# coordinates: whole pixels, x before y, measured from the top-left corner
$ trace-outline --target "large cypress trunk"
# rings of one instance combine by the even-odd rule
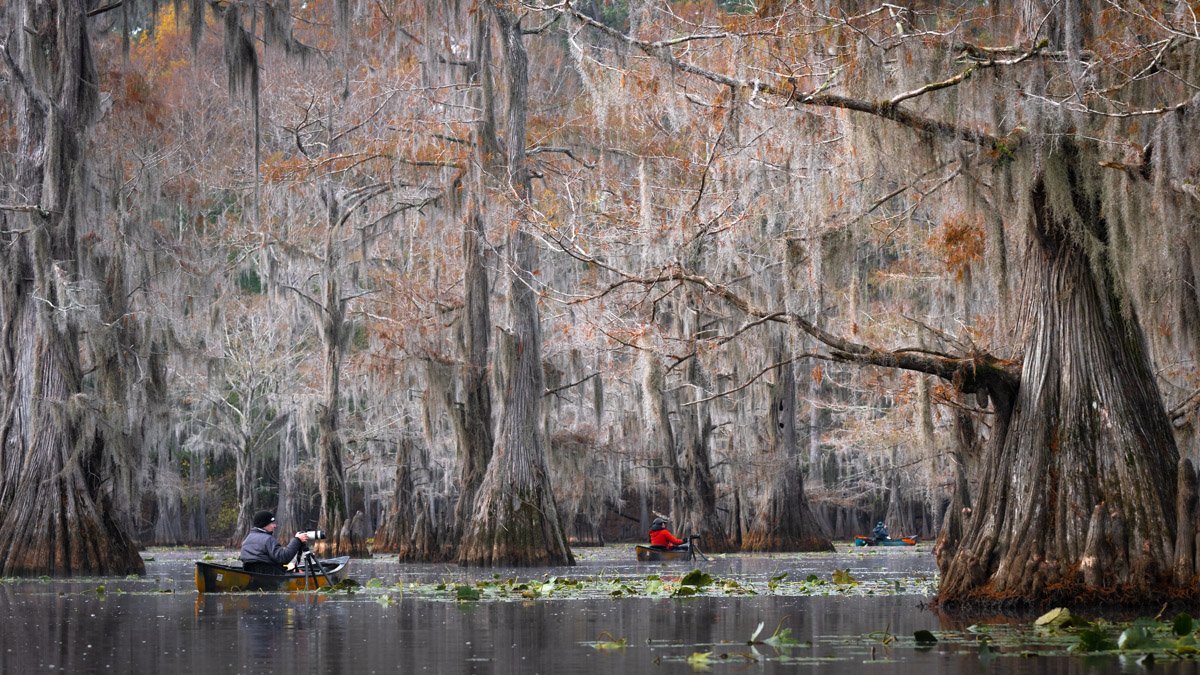
[[[105,428],[123,428],[120,420],[106,425],[103,411],[115,412],[90,397],[84,386],[78,337],[80,316],[68,283],[77,281],[82,250],[77,235],[85,176],[85,139],[97,105],[97,81],[86,24],[86,4],[78,0],[24,0],[10,9],[21,29],[11,32],[7,45],[17,69],[15,115],[18,138],[17,190],[7,197],[24,206],[0,225],[4,274],[0,315],[3,349],[0,371],[3,421],[0,430],[0,576],[25,575],[125,574],[144,571],[143,561],[112,510],[110,464],[106,459]]]
[[[672,507],[680,502],[679,492],[683,490],[683,481],[679,463],[675,437],[665,393],[665,370],[659,358],[650,350],[643,350],[642,355],[642,392],[643,416],[648,427],[644,435],[647,444],[646,457],[661,458],[661,466],[652,472],[654,480],[666,482]],[[650,522],[642,522],[642,529],[648,531]],[[655,496],[652,490],[651,499]]]
[[[506,375],[503,414],[492,457],[476,500],[475,515],[460,548],[459,561],[464,564],[495,565],[538,565],[575,564],[566,540],[549,481],[541,410],[544,392],[540,319],[533,284],[538,262],[536,243],[525,222],[530,179],[525,154],[528,76],[523,34],[518,17],[503,7],[491,3],[490,8],[500,27],[504,46],[506,82],[508,90],[507,150],[508,180],[516,194],[517,224],[509,238],[509,306],[513,328],[497,346],[497,369]]]
[[[442,561],[450,559],[450,548],[441,541],[438,530],[432,490],[427,479],[429,468],[428,454],[422,446],[406,435],[400,439],[397,450],[394,493],[386,518],[373,537],[372,552],[396,552],[400,561]]]
[[[483,179],[484,167],[494,167],[500,160],[495,117],[495,99],[491,71],[491,18],[487,12],[477,12],[472,38],[472,55],[468,68],[468,78],[475,87],[474,99],[482,114],[475,130],[475,188],[477,195],[472,197],[463,229],[464,293],[464,310],[460,336],[460,346],[464,363],[462,377],[463,401],[460,411],[450,407],[450,415],[457,415],[455,428],[458,433],[459,493],[454,516],[453,544],[458,545],[467,529],[474,514],[476,497],[491,458],[494,441],[492,403],[489,379],[488,356],[492,326],[490,310],[490,287],[485,260],[485,229],[480,200],[484,192]]]
[[[491,324],[489,305],[489,287],[483,252],[484,230],[478,204],[473,202],[464,229],[463,251],[465,264],[465,287],[464,318],[462,328],[462,349],[465,359],[463,370],[463,402],[461,411],[450,408],[450,415],[460,415],[459,433],[459,495],[455,513],[456,541],[460,539],[474,513],[475,500],[490,460],[494,441],[492,429],[492,408],[487,365]]]
[[[680,442],[679,481],[676,493],[678,500],[673,506],[673,515],[680,529],[676,534],[683,536],[695,534],[702,536],[702,546],[713,551],[727,551],[733,548],[717,509],[717,497],[710,457],[711,438],[714,427],[707,401],[681,406],[679,438]],[[698,359],[692,358],[688,365],[688,382],[693,386],[680,391],[699,392],[710,390]]]
[[[347,511],[344,472],[342,457],[343,451],[338,422],[339,417],[337,401],[339,389],[336,376],[330,376],[337,368],[326,363],[326,398],[317,415],[318,487],[320,498],[320,522],[331,539],[318,545],[316,549],[323,555],[355,555],[364,556],[369,553],[365,550],[352,550],[351,542],[341,534],[347,517]]]
[[[240,433],[237,445],[234,449],[235,461],[235,492],[237,500],[238,515],[235,527],[230,536],[229,545],[238,548],[252,525],[253,514],[255,509],[254,498],[255,474],[255,462],[249,444],[249,440],[243,428],[239,428]]]
[[[441,432],[437,420],[439,411],[445,407],[461,445],[463,434],[462,409],[454,405],[450,365],[430,359],[426,362],[427,386],[424,398],[425,443],[405,435],[397,445],[393,496],[384,520],[374,536],[372,552],[396,552],[400,560],[425,561],[441,561],[454,559],[454,548],[445,531],[445,519],[439,512],[439,504],[433,489],[428,446],[435,442]]]
[[[943,604],[997,601],[1036,604],[1084,600],[1149,603],[1172,597],[1181,586],[1172,585],[1176,479],[1178,455],[1136,319],[1116,294],[1107,253],[1107,231],[1086,166],[1096,166],[1068,145],[1052,154],[1032,190],[1032,240],[1027,262],[1026,351],[1018,392],[1009,396],[992,391],[996,415],[992,444],[985,459],[977,507],[965,523],[961,546],[938,559],[944,575],[938,597]]]
[[[183,542],[182,486],[179,472],[177,436],[170,429],[169,393],[166,379],[165,348],[160,344],[152,344],[148,361],[149,376],[145,387],[147,412],[143,421],[142,448],[156,450],[154,476],[156,511],[152,540],[156,545],[177,545]]]
[[[156,515],[152,540],[155,545],[164,546],[174,546],[184,542],[183,527],[182,485],[178,467],[178,458],[173,451],[177,446],[174,436],[170,435],[162,439],[158,446],[155,470],[155,483]]]
[[[789,362],[779,368],[778,380],[772,385],[770,407],[767,418],[768,430],[768,450],[773,469],[768,477],[755,518],[742,543],[742,550],[751,551],[834,551],[829,537],[824,533],[810,507],[804,491],[804,478],[796,427],[796,379],[793,364]],[[774,351],[776,364],[784,362],[787,354],[783,341],[779,340]]]
[[[324,354],[323,401],[317,413],[318,486],[320,498],[320,522],[330,538],[313,549],[323,555],[351,555],[364,557],[370,555],[365,543],[353,542],[344,528],[348,515],[340,422],[340,389],[342,365],[348,337],[348,328],[346,319],[347,301],[341,294],[338,277],[340,273],[337,236],[343,220],[340,199],[329,184],[322,186],[321,197],[327,209],[327,218],[322,303],[318,313]]]

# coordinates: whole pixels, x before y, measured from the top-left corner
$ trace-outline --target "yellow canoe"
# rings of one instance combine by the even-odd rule
[[[313,590],[337,584],[346,579],[349,555],[318,561],[319,569],[293,571],[283,575],[250,573],[238,566],[196,561],[195,578],[198,593],[208,593],[250,591],[296,591]]]

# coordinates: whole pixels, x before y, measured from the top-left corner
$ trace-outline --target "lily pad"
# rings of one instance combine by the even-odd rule
[[[832,580],[834,584],[841,585],[854,585],[860,583],[850,574],[849,570],[835,569],[832,574]]]
[[[482,591],[471,586],[461,585],[456,587],[455,591],[457,600],[462,601],[474,601],[479,600],[482,596]]]

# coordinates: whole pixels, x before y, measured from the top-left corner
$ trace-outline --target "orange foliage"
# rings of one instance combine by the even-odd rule
[[[941,257],[946,269],[955,274],[957,280],[961,280],[973,264],[982,259],[985,248],[985,236],[980,217],[960,214],[944,220],[940,228],[931,235],[927,243]]]

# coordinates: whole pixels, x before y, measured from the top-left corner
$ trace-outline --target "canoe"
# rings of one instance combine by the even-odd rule
[[[891,538],[879,541],[873,537],[860,535],[855,537],[855,546],[915,546],[918,542],[918,537],[911,537]]]
[[[282,575],[250,573],[241,567],[200,561],[195,562],[195,580],[197,591],[201,593],[235,592],[242,591],[296,591],[313,590],[337,584],[346,579],[349,556],[319,560],[320,570],[296,570]]]
[[[635,546],[636,550],[637,560],[641,562],[671,561],[684,560],[693,560],[695,556],[693,549],[667,549],[640,544]]]

